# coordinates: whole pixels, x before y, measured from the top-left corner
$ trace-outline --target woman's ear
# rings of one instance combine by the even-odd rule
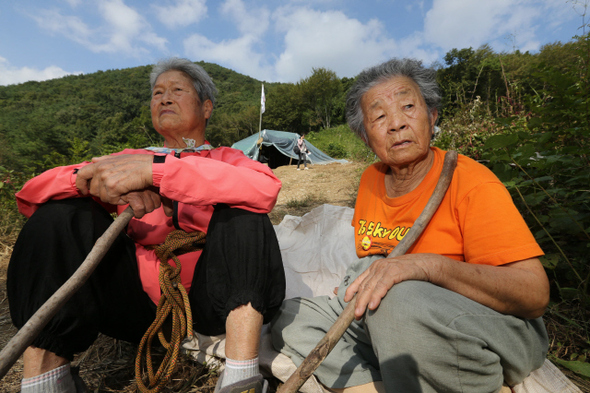
[[[433,129],[435,127],[438,117],[438,111],[435,107],[431,112],[431,120],[432,124],[431,125]]]
[[[360,137],[361,139],[367,146],[368,147],[372,149],[368,139],[368,137],[365,132],[365,134],[361,135]]]
[[[204,116],[206,120],[210,119],[211,115],[212,115],[213,105],[212,101],[208,99],[202,104]]]

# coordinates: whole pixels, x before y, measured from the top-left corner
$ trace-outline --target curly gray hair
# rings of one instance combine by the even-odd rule
[[[346,105],[346,118],[350,128],[356,134],[364,141],[368,144],[368,139],[364,125],[364,116],[362,111],[361,102],[363,97],[371,88],[392,78],[402,76],[412,79],[418,86],[427,106],[430,115],[431,117],[434,109],[439,109],[441,104],[441,96],[439,87],[436,81],[436,71],[432,69],[424,67],[420,61],[413,59],[391,59],[391,60],[363,71],[358,75],[357,79],[347,94]]]
[[[215,95],[217,94],[217,90],[212,80],[205,70],[200,66],[187,59],[173,57],[159,61],[152,69],[150,76],[150,83],[152,92],[159,76],[168,71],[174,70],[183,72],[190,77],[201,101],[211,100],[214,108],[215,104]]]

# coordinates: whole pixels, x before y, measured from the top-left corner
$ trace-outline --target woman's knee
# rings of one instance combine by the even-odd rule
[[[534,369],[537,359],[543,359],[542,344],[542,334],[531,331],[526,321],[499,313],[461,295],[426,282],[409,281],[394,285],[377,309],[366,317],[367,329],[375,352],[383,369],[389,369],[394,377],[401,366],[391,367],[390,363],[407,356],[411,357],[420,371],[420,383],[435,386],[450,386],[460,384],[474,387],[468,391],[492,391],[501,385],[503,378],[512,373],[518,374],[515,381]],[[447,375],[449,367],[462,371],[451,378]],[[539,355],[531,356],[531,348],[538,348]]]
[[[100,236],[112,222],[113,220],[109,213],[99,204],[90,198],[74,198],[70,199],[49,201],[41,206],[29,219],[23,228],[25,234],[30,231],[37,231],[44,232],[48,234],[56,233],[63,234],[70,232],[76,234],[93,232],[95,236]]]
[[[229,207],[225,205],[220,205],[215,208],[207,235],[207,243],[198,263],[191,291],[191,298],[195,297],[202,290],[220,319],[224,321],[229,312],[237,307],[250,303],[252,307],[263,314],[265,323],[273,317],[284,298],[285,288],[285,276],[279,247],[274,229],[267,215]]]
[[[431,291],[433,284],[420,281],[405,281],[393,286],[382,300],[380,305],[377,310],[369,311],[367,317],[367,323],[375,325],[389,324],[392,321],[399,321],[406,326],[416,323],[420,323],[421,319],[428,318],[432,311],[432,298]]]

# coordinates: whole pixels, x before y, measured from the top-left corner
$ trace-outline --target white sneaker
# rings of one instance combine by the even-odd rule
[[[224,387],[225,388],[220,388],[222,381],[224,372],[222,372],[220,376],[214,392],[217,393],[240,393],[244,392],[261,393],[266,393],[268,389],[268,382],[263,378],[261,374],[232,384]]]

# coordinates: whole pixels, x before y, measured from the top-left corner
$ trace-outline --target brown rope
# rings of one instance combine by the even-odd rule
[[[192,324],[192,315],[186,290],[180,281],[181,264],[177,256],[190,252],[202,249],[205,242],[205,233],[201,232],[187,233],[181,230],[175,230],[169,234],[163,244],[155,248],[155,252],[160,261],[159,283],[162,293],[157,307],[156,318],[144,335],[140,343],[135,363],[135,377],[138,388],[142,393],[158,393],[169,380],[177,362],[181,344],[187,335],[191,339],[193,335]],[[153,370],[151,349],[153,340],[156,335],[167,352],[155,375]],[[163,325],[171,316],[172,326],[170,341],[167,341],[163,330]],[[146,386],[142,378],[142,361],[145,349],[145,365],[148,375],[148,385]],[[168,262],[169,258],[175,262],[175,268]]]

